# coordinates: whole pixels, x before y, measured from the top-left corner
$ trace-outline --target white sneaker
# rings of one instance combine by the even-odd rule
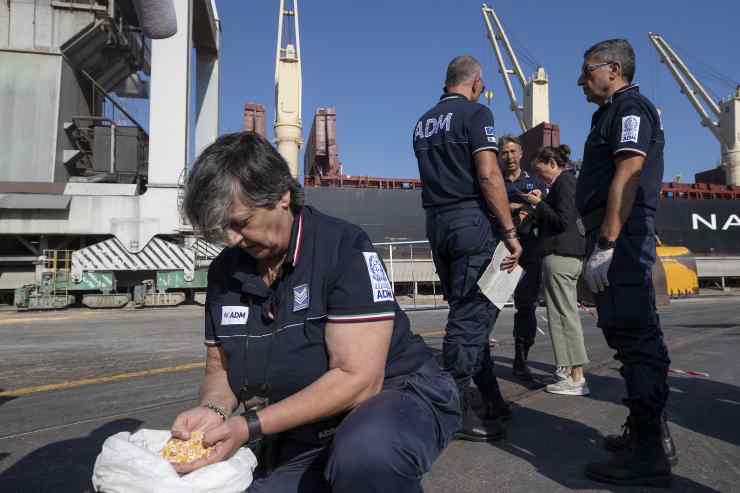
[[[560,366],[559,366],[554,373],[558,381],[564,380],[570,377],[570,373],[568,370],[568,367]]]
[[[590,391],[586,383],[585,378],[575,382],[570,376],[558,382],[546,386],[545,391],[551,393],[556,394],[567,395],[582,396],[589,395]]]

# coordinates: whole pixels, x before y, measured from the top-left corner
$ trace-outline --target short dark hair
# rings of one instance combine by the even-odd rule
[[[532,161],[533,164],[539,162],[547,163],[551,159],[555,161],[560,168],[567,167],[570,163],[571,148],[567,145],[563,144],[556,147],[552,146],[545,146],[540,148]]]
[[[445,87],[447,88],[456,86],[462,83],[467,82],[474,78],[476,74],[481,73],[481,65],[475,58],[469,55],[462,55],[454,58],[448,65],[446,73]]]
[[[223,242],[226,219],[226,213],[237,198],[250,207],[274,208],[286,192],[291,192],[291,209],[297,211],[303,206],[303,188],[292,175],[286,162],[266,139],[253,132],[240,132],[223,135],[203,150],[194,163],[188,175],[182,207],[183,212],[195,230],[204,236],[207,241]]]
[[[630,84],[633,80],[635,72],[635,53],[630,43],[625,39],[610,39],[595,44],[588,49],[584,54],[584,60],[592,57],[599,62],[615,62],[620,65],[623,78]]]
[[[509,134],[506,134],[499,138],[499,147],[503,150],[503,146],[509,143],[513,143],[517,145],[519,148],[523,150],[523,147],[521,142],[519,138],[513,135]]]

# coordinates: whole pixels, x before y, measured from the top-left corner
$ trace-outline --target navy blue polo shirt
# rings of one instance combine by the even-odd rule
[[[271,401],[278,401],[297,392],[315,381],[329,370],[329,356],[325,341],[326,323],[346,324],[387,320],[394,320],[394,327],[385,370],[386,378],[412,373],[434,356],[422,339],[411,332],[408,318],[395,301],[390,283],[381,259],[364,231],[355,225],[325,215],[306,205],[295,217],[289,250],[281,273],[269,288],[257,273],[255,260],[238,247],[225,248],[209,267],[207,298],[205,312],[205,345],[222,347],[228,359],[228,378],[231,389],[239,400],[241,388],[269,383]]]
[[[520,194],[527,194],[535,190],[540,190],[543,194],[543,199],[548,190],[548,186],[538,178],[530,174],[526,171],[522,169],[518,178],[514,180],[504,179],[506,187],[509,202],[530,205]]]
[[[482,201],[473,157],[475,153],[485,150],[499,151],[494,129],[493,116],[489,108],[483,105],[469,100],[463,95],[455,93],[444,93],[437,104],[420,118],[413,128],[413,148],[418,161],[420,177],[423,185],[422,194],[422,203],[425,208],[450,205],[460,202],[473,200]]]
[[[616,170],[614,158],[617,153],[630,152],[646,156],[642,171],[632,213],[642,216],[654,216],[657,204],[664,166],[663,158],[664,134],[659,114],[653,104],[640,93],[637,85],[629,85],[619,90],[601,106],[593,115],[591,129],[585,145],[582,167],[578,178],[576,196],[576,205],[581,215],[585,216],[606,206],[609,188]]]

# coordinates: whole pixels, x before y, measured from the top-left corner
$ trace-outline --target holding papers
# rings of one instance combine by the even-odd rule
[[[515,289],[523,272],[522,266],[518,265],[509,273],[500,269],[501,261],[510,254],[503,241],[499,243],[486,270],[478,281],[478,285],[483,293],[497,308],[502,309],[512,296]]]

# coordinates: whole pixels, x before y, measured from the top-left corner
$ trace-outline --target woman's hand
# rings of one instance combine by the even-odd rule
[[[249,438],[249,433],[246,421],[242,416],[232,416],[227,420],[207,430],[203,439],[203,443],[204,447],[214,447],[209,456],[206,458],[183,464],[173,464],[173,466],[179,474],[186,474],[202,467],[229,459]]]
[[[183,440],[189,440],[191,432],[198,431],[207,431],[220,425],[223,423],[223,418],[216,412],[204,406],[199,406],[183,412],[177,416],[171,428],[171,432],[173,437]]]
[[[542,191],[538,189],[533,189],[530,193],[526,194],[521,194],[522,198],[526,201],[533,206],[537,206],[542,200]]]

